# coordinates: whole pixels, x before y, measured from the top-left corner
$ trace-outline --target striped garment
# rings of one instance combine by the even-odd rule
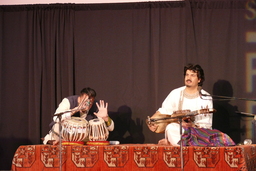
[[[185,146],[231,146],[235,145],[235,144],[231,138],[226,134],[216,129],[211,130],[211,129],[200,128],[188,127],[184,127],[184,133],[182,136],[182,145]]]

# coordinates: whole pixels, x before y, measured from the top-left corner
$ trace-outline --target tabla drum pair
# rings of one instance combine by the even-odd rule
[[[77,117],[72,117],[71,119],[67,119],[63,121],[62,126],[62,134],[63,140],[62,144],[65,145],[82,145],[84,144],[84,140],[89,139],[89,142],[97,142],[106,141],[109,135],[109,132],[103,119],[99,118],[94,119],[89,121],[89,122],[85,119]]]

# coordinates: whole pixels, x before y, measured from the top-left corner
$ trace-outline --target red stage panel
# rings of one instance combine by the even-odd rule
[[[100,170],[109,171],[121,170],[134,171],[138,170],[141,171],[163,171],[167,169],[170,170],[177,171],[181,170],[180,148],[173,146],[163,146],[152,144],[123,144],[119,145],[95,146],[62,146],[62,171],[76,171],[87,170],[102,171]],[[183,147],[183,156],[184,170],[197,171],[211,171],[215,170],[236,171],[240,170],[247,171],[253,171],[256,167],[256,144],[251,145],[247,145],[228,147]],[[59,146],[43,145],[28,145],[24,146],[20,146],[15,152],[12,163],[12,171],[33,171],[37,170],[52,171],[60,170],[59,150]]]

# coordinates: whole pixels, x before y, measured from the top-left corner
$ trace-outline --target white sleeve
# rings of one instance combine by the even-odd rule
[[[179,105],[180,95],[181,92],[176,89],[176,90],[171,91],[164,101],[163,100],[162,107],[157,110],[162,114],[169,114],[171,115],[174,111],[178,110]]]
[[[68,113],[64,113],[61,117],[61,120],[70,119],[71,117],[71,112],[68,112],[66,111],[70,111],[70,104],[68,99],[66,98],[65,97],[59,105],[55,112],[55,114],[63,112],[66,112]],[[53,119],[55,122],[59,122],[58,117],[56,116],[54,116]]]

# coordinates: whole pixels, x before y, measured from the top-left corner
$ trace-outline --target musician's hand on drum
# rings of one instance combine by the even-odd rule
[[[108,113],[107,106],[108,108],[108,103],[105,104],[104,100],[100,100],[99,104],[98,101],[96,104],[98,108],[98,112],[96,113],[95,111],[94,113],[96,116],[101,118],[105,121],[107,122],[108,120]]]
[[[164,139],[159,140],[158,143],[160,145],[171,145],[169,141],[168,140],[164,138]]]
[[[58,145],[59,144],[59,140],[55,140],[53,143],[53,145]]]
[[[52,145],[57,145],[59,142],[59,140],[49,140],[48,139],[47,144]]]

